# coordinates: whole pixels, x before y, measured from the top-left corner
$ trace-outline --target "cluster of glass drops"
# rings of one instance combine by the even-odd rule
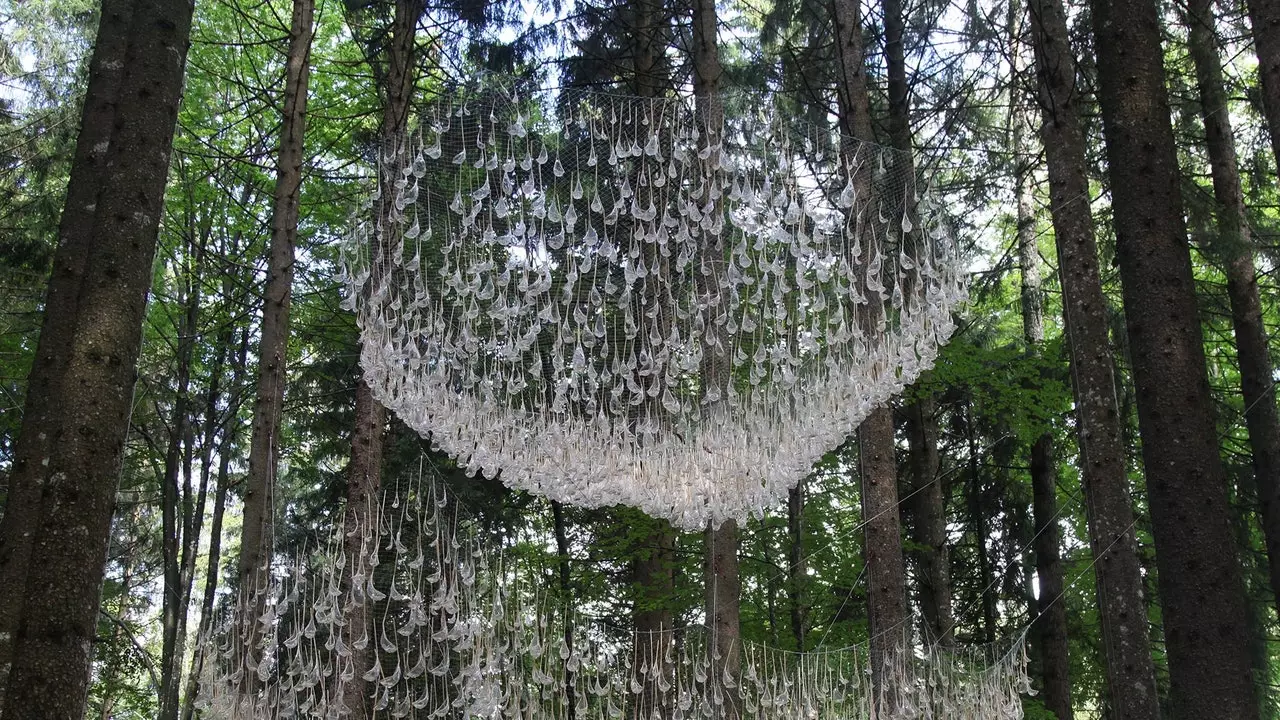
[[[469,469],[522,489],[586,507],[625,503],[689,529],[755,514],[776,501],[874,410],[930,366],[954,327],[951,312],[966,295],[961,259],[934,200],[890,150],[791,122],[761,103],[718,101],[718,113],[687,97],[642,98],[583,92],[515,98],[501,91],[453,94],[433,105],[421,127],[380,155],[381,186],[343,251],[344,274],[361,330],[364,377],[381,403]]]

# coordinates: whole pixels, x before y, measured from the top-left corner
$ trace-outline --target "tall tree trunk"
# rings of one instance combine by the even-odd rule
[[[56,255],[55,267],[82,267],[75,307],[47,304],[44,347],[65,352],[62,365],[43,378],[37,370],[36,412],[25,417],[19,437],[42,432],[46,437],[22,446],[45,456],[28,458],[10,480],[14,494],[23,504],[7,511],[0,536],[30,542],[24,581],[8,586],[10,593],[42,598],[42,602],[22,606],[15,632],[0,628],[14,643],[3,711],[5,719],[79,717],[84,713],[110,525],[128,427],[141,333],[191,25],[192,4],[170,0],[136,0],[131,10],[113,10],[99,26],[99,43],[109,54],[95,52],[87,104],[82,119],[82,131],[107,139],[100,169],[91,151],[79,153],[71,173],[72,190],[89,181],[95,192],[69,193],[68,202],[80,200],[93,207],[92,227],[82,242],[63,242]],[[98,101],[116,104],[113,113],[102,110]],[[38,495],[39,512],[32,518],[32,499]],[[80,205],[73,213],[89,212]]]
[[[1075,58],[1072,53],[1062,0],[1028,0],[1042,122],[1040,132],[1047,161],[1051,208],[1063,295],[1063,308],[1076,410],[1082,488],[1094,565],[1106,671],[1108,707],[1118,719],[1155,720],[1159,715],[1144,595],[1121,430],[1122,417],[1116,395],[1113,358],[1090,205],[1085,138],[1081,122]]]
[[[0,588],[24,588],[42,496],[43,463],[54,453],[53,438],[60,419],[57,411],[66,359],[70,357],[79,311],[79,294],[87,261],[94,245],[94,217],[116,111],[116,101],[136,3],[132,0],[104,0],[101,7],[99,26],[89,66],[89,77],[73,161],[74,165],[58,230],[58,243],[45,295],[44,308],[57,308],[57,312],[46,312],[27,383],[22,417],[24,430],[16,438],[8,480],[8,492],[0,524]],[[0,714],[4,706],[5,689],[25,597],[24,592],[0,592]]]
[[[737,687],[740,674],[740,616],[739,540],[736,520],[728,519],[716,528],[715,521],[710,522],[705,533],[705,552],[704,575],[706,598],[706,617],[709,630],[710,679],[717,720],[737,720],[741,712]],[[715,0],[694,0],[692,22],[694,91],[698,108],[698,118],[707,146],[715,146],[723,129],[723,104],[720,96],[722,69],[718,53],[717,28],[718,24]],[[727,355],[716,347],[728,343],[711,343],[704,337],[702,369],[703,384],[715,386],[722,398],[724,388],[731,382]],[[724,266],[724,242],[721,236],[704,236],[701,253],[702,260],[712,267]],[[725,302],[718,287],[708,284],[697,289],[712,310]],[[714,151],[706,161],[707,177],[720,160]],[[709,413],[716,413],[716,402],[704,405]],[[715,325],[706,323],[710,333]]]
[[[1065,587],[1061,559],[1061,533],[1058,522],[1057,479],[1052,432],[1047,430],[1033,442],[1030,451],[1030,471],[1033,502],[1035,569],[1039,592],[1032,634],[1040,664],[1044,705],[1060,720],[1070,720],[1072,713],[1066,610],[1065,602],[1057,602]],[[1016,171],[1017,219],[1017,244],[1021,278],[1021,298],[1024,338],[1028,354],[1039,358],[1044,340],[1043,306],[1044,302],[1031,180],[1031,165],[1022,162]],[[1013,145],[1019,157],[1031,157],[1029,140],[1021,103],[1014,103]],[[1015,62],[1021,51],[1015,46]]]
[[[1186,12],[1189,46],[1195,67],[1217,211],[1218,236],[1209,248],[1223,264],[1237,349],[1246,422],[1249,438],[1274,602],[1280,609],[1280,426],[1268,342],[1258,290],[1253,247],[1242,190],[1227,97],[1217,45],[1212,0],[1188,0]]]
[[[290,307],[303,166],[310,52],[313,36],[314,0],[293,0],[275,184],[268,263],[258,355],[259,365],[244,497],[243,525],[237,571],[240,582],[240,602],[245,609],[240,630],[246,667],[244,691],[253,691],[256,675],[259,618],[270,576],[281,423],[285,390]]]
[[[376,548],[362,550],[373,523],[377,520],[387,416],[387,410],[374,396],[362,373],[357,380],[355,396],[355,425],[352,436],[351,459],[347,469],[347,496],[343,522],[347,565],[344,569],[344,583],[349,601],[345,643],[351,649],[350,664],[355,676],[341,685],[342,700],[355,720],[373,718],[372,687],[363,677],[373,664],[377,645],[373,641],[372,608],[364,593],[353,586],[363,557]],[[393,185],[400,175],[392,160],[404,140],[416,74],[415,67],[416,27],[423,10],[423,0],[395,0],[385,40],[377,44],[367,40],[361,43],[371,53],[364,58],[373,70],[382,102],[379,196],[372,255],[375,259],[373,285],[381,284],[385,252],[381,234],[391,222],[394,198]],[[363,636],[371,639],[361,648],[356,641]]]
[[[1269,137],[1278,171],[1280,168],[1280,0],[1246,0],[1258,63],[1258,72],[1264,115],[1266,119]]]
[[[176,720],[184,649],[183,633],[189,596],[183,589],[184,561],[188,559],[191,540],[191,435],[190,383],[201,299],[200,291],[206,236],[188,238],[191,265],[186,269],[186,282],[183,314],[177,329],[176,382],[171,430],[161,481],[163,573],[161,675],[159,720]],[[180,475],[187,479],[185,492],[179,486]]]
[[[635,654],[641,690],[634,707],[634,717],[639,720],[670,717],[676,693],[662,689],[672,681],[675,668],[668,663],[672,648],[674,581],[676,532],[667,520],[648,518],[646,525],[648,529],[632,559],[636,592],[634,616],[635,632]],[[659,98],[669,82],[659,72],[659,57],[665,49],[659,41],[662,19],[662,4],[657,0],[638,0],[634,4],[635,20],[632,29],[634,51],[633,86],[636,95],[646,98]],[[660,267],[669,262],[654,248],[645,260],[647,267]],[[647,298],[638,294],[637,301],[647,306],[666,302],[652,291],[646,291]],[[660,402],[655,401],[642,405],[646,412],[660,414],[664,412]],[[648,344],[643,332],[637,342]]]
[[[568,537],[567,524],[562,503],[552,500],[550,504],[552,509],[553,523],[557,560],[557,578],[562,617],[563,642],[571,654],[574,647],[574,639],[571,554]],[[566,668],[564,680],[565,704],[565,718],[576,718],[577,699],[575,688],[576,673]]]
[[[919,601],[926,640],[950,647],[954,641],[954,621],[951,602],[950,563],[947,538],[944,490],[939,472],[937,404],[934,397],[930,395],[916,400],[906,407],[911,485],[910,496],[903,500],[911,518],[910,533],[914,545]]]
[[[805,480],[802,479],[788,494],[787,516],[788,524],[788,593],[790,609],[790,627],[796,650],[802,653],[805,649],[806,632],[808,609],[806,603],[807,567],[804,543]],[[770,582],[771,593],[773,588]]]
[[[862,512],[864,520],[864,553],[866,564],[872,673],[882,713],[899,713],[897,681],[902,680],[891,673],[905,653],[911,629],[897,492],[895,430],[892,407],[886,405],[872,412],[858,428]],[[883,0],[889,112],[888,120],[890,143],[896,151],[893,160],[894,181],[890,201],[900,214],[890,218],[890,228],[901,227],[902,219],[913,213],[914,167],[909,95],[905,57],[905,17],[902,0]],[[911,233],[902,233],[900,240],[904,248],[912,239]],[[877,319],[868,318],[868,326],[873,328]]]
[[[1137,394],[1139,422],[1154,538],[1174,716],[1181,719],[1212,717],[1257,718],[1258,710],[1250,669],[1245,595],[1229,525],[1226,479],[1219,452],[1180,191],[1180,179],[1165,83],[1159,14],[1154,0],[1093,0],[1093,21],[1099,68],[1099,92],[1108,161],[1125,313]]]
[[[971,398],[966,403],[963,419],[967,445],[967,458],[969,479],[968,496],[969,524],[974,535],[974,544],[979,570],[983,641],[989,643],[994,641],[998,616],[996,602],[996,580],[988,546],[990,535],[987,512],[984,504],[980,454],[977,438],[976,420]]]
[[[241,332],[239,347],[231,362],[231,379],[228,389],[229,402],[226,414],[221,421],[222,437],[218,444],[218,471],[213,503],[213,516],[209,522],[209,550],[205,568],[204,593],[200,601],[200,625],[196,632],[196,650],[187,679],[187,689],[182,701],[182,720],[191,720],[195,713],[195,705],[209,648],[209,640],[213,633],[213,619],[214,603],[217,599],[222,557],[222,525],[227,506],[227,492],[231,484],[231,463],[236,443],[236,418],[240,413],[242,391],[249,352],[249,330]],[[227,333],[225,337],[230,341],[231,334]]]

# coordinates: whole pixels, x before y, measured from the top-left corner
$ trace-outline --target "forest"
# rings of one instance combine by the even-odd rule
[[[1280,719],[1280,242],[1280,0],[0,0],[0,719],[415,718],[534,720]]]

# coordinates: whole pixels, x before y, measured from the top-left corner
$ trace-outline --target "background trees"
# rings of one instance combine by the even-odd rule
[[[973,267],[973,300],[935,371],[881,417],[878,445],[857,437],[829,454],[786,505],[737,528],[738,626],[744,640],[812,650],[868,641],[871,588],[902,574],[914,636],[969,644],[1006,636],[1042,616],[1032,674],[1045,694],[1023,698],[1028,712],[1116,717],[1195,717],[1197,697],[1223,702],[1214,672],[1233,678],[1232,713],[1276,718],[1280,654],[1274,587],[1276,487],[1266,452],[1274,406],[1277,194],[1272,132],[1276,31],[1268,1],[1159,10],[1144,3],[873,2],[715,2],[722,84],[781,91],[800,116],[902,149],[942,195]],[[99,156],[124,79],[101,57],[128,52],[133,3],[32,0],[0,6],[0,502],[0,678],[7,670],[21,623],[43,622],[11,588],[66,586],[48,610],[78,608],[77,637],[95,637],[88,705],[91,716],[194,716],[195,679],[214,622],[246,583],[233,557],[305,553],[359,509],[358,498],[424,462],[448,482],[496,543],[539,562],[552,596],[585,608],[621,639],[633,628],[703,623],[705,536],[675,533],[628,510],[560,507],[464,475],[399,424],[360,400],[357,334],[340,298],[335,245],[376,180],[371,167],[391,128],[411,123],[445,78],[483,68],[643,94],[693,85],[692,4],[598,2],[537,6],[495,2],[315,4],[313,21],[295,25],[293,3],[199,1],[172,156],[151,173],[168,181],[154,215],[157,253],[122,247],[118,266],[92,254],[94,193],[126,191],[77,173],[115,168]],[[84,341],[81,286],[124,295],[134,312],[88,323],[125,358],[137,343],[136,391],[115,393],[114,418],[90,423],[94,441],[20,431],[90,398],[61,384]],[[1121,114],[1141,46],[1148,113],[1159,163],[1126,145],[1115,127],[1137,128]],[[103,542],[29,571],[24,538],[52,537],[90,519]],[[70,497],[32,491],[60,466],[75,474],[84,514],[42,509]],[[1143,43],[1090,30],[1117,12],[1142,19]],[[869,518],[893,519],[871,532],[900,537],[906,564],[862,533]],[[260,417],[259,378],[274,367],[267,409],[278,407],[277,428]],[[301,143],[281,185],[276,167],[282,134]],[[241,538],[266,517],[274,521],[258,553]],[[98,585],[92,565],[106,557],[96,620],[85,614]],[[286,323],[263,323],[264,298],[289,310]],[[299,65],[302,26],[312,27],[309,61]],[[1047,648],[1065,621],[1066,657]],[[1157,260],[1171,268],[1168,282],[1144,274]],[[1203,635],[1229,639],[1210,657],[1204,653]],[[85,281],[128,266],[127,279]],[[20,698],[45,684],[7,685]],[[1133,193],[1161,190],[1160,208]],[[118,370],[111,387],[125,388],[134,375]],[[1049,577],[1056,550],[1063,580]],[[276,501],[262,504],[267,477]]]

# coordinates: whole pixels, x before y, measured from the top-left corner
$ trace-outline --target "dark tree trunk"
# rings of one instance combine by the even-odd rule
[[[230,480],[230,470],[236,438],[235,420],[240,408],[239,400],[247,364],[248,346],[248,330],[242,333],[237,352],[233,359],[228,394],[231,399],[225,417],[221,419],[221,438],[218,444],[218,468],[215,480],[215,495],[210,528],[210,540],[202,599],[199,625],[197,629],[193,662],[187,678],[181,713],[182,720],[192,720],[214,622],[214,610],[221,569],[221,547],[223,523]],[[227,332],[223,339],[230,346],[231,333]],[[210,409],[216,405],[216,401],[211,398]]]
[[[741,653],[740,632],[740,613],[739,540],[737,522],[727,519],[719,528],[708,528],[705,534],[706,547],[704,576],[706,581],[707,624],[710,635],[708,646],[711,660],[708,672],[712,696],[716,706],[722,709],[714,720],[737,720],[741,715],[740,702],[736,687],[728,687],[725,678],[733,679],[735,686],[740,678]]]
[[[672,643],[675,551],[676,533],[667,520],[651,519],[652,528],[633,557],[636,598],[634,617],[636,634],[634,650],[637,664],[647,664],[650,669],[647,675],[641,674],[640,681],[642,690],[636,702],[634,717],[638,720],[650,720],[655,711],[661,719],[670,717],[674,692],[661,691],[663,677],[670,684],[674,670],[667,662]]]
[[[193,494],[190,481],[192,441],[191,433],[190,384],[201,297],[200,290],[206,235],[197,240],[191,238],[193,261],[187,272],[183,315],[178,325],[176,383],[171,431],[161,480],[163,572],[161,678],[159,719],[176,720],[179,706],[179,688],[182,677],[181,668],[185,647],[184,634],[189,596],[184,571],[192,553]],[[179,475],[186,479],[184,488],[179,487]]]
[[[376,645],[373,641],[371,614],[373,609],[362,591],[353,587],[353,577],[360,573],[359,563],[369,550],[362,547],[376,517],[380,494],[387,412],[362,376],[357,379],[355,398],[355,418],[347,480],[348,484],[344,526],[347,563],[344,580],[349,601],[345,645],[352,649],[349,661],[354,671],[354,677],[342,685],[343,701],[351,713],[352,720],[365,720],[373,717],[370,686],[363,676],[373,663]],[[364,58],[373,70],[382,101],[381,156],[384,161],[392,157],[404,138],[415,79],[415,28],[423,10],[422,0],[396,0],[385,39],[376,45],[367,39],[360,44],[371,52]],[[371,251],[375,259],[373,284],[382,283],[380,261],[386,256],[380,232],[390,221],[394,193],[390,189],[399,175],[398,168],[385,164],[379,167],[380,200],[375,244]],[[363,636],[371,639],[365,647],[356,647],[355,641]]]
[[[1137,396],[1138,414],[1154,539],[1174,716],[1181,719],[1213,717],[1256,718],[1258,714],[1249,658],[1245,593],[1229,523],[1226,480],[1220,457],[1180,192],[1180,179],[1165,83],[1159,12],[1154,0],[1094,0],[1092,10],[1099,68],[1099,94],[1104,128],[1124,304]]]
[[[904,506],[909,509],[911,538],[917,549],[913,554],[916,566],[919,601],[926,639],[944,646],[952,646],[954,639],[954,620],[951,601],[950,561],[947,538],[944,488],[939,474],[938,429],[936,400],[930,395],[912,402],[906,409],[911,484],[909,497],[904,500]]]
[[[557,576],[563,625],[563,640],[567,649],[572,653],[574,646],[574,639],[571,554],[563,505],[554,499],[551,503],[557,558]],[[577,701],[575,689],[575,673],[566,669],[564,685],[566,703],[565,710],[567,718],[575,718]]]
[[[1242,190],[1227,97],[1217,43],[1212,1],[1189,0],[1186,9],[1189,45],[1195,67],[1216,205],[1218,236],[1210,245],[1210,250],[1223,264],[1237,349],[1246,422],[1252,454],[1252,460],[1274,601],[1280,609],[1280,426],[1268,342],[1259,295],[1253,247]]]
[[[16,438],[8,480],[8,491],[0,527],[0,588],[25,588],[26,575],[42,498],[41,481],[45,460],[54,453],[53,437],[59,423],[58,400],[66,361],[70,356],[79,310],[79,295],[87,261],[94,246],[94,211],[104,175],[125,54],[128,48],[132,19],[137,3],[132,0],[103,0],[89,74],[73,167],[58,231],[58,246],[45,295],[45,308],[58,308],[57,312],[46,312],[27,383],[22,417],[24,430]],[[24,592],[0,592],[0,714],[3,710],[6,682],[11,665],[13,648],[25,598]]]
[[[1263,109],[1274,157],[1280,170],[1280,0],[1246,0],[1258,62],[1258,74],[1261,92]]]
[[[788,592],[790,611],[790,627],[796,650],[801,652],[805,651],[805,644],[808,609],[806,602],[807,574],[807,566],[804,543],[805,482],[803,478],[797,485],[789,491],[787,511],[788,527]],[[769,590],[773,591],[772,583]]]
[[[170,0],[136,0],[131,10],[111,4],[101,26],[81,129],[107,145],[98,159],[85,147],[73,167],[68,202],[85,201],[71,210],[79,215],[93,205],[93,222],[82,241],[66,241],[58,248],[56,268],[81,267],[74,307],[46,305],[47,350],[66,353],[52,376],[36,377],[35,412],[25,417],[20,437],[41,432],[46,437],[24,446],[45,455],[29,457],[10,482],[21,504],[7,511],[0,537],[25,537],[30,544],[25,580],[6,586],[11,593],[43,600],[22,607],[13,633],[14,646],[3,711],[5,720],[28,718],[76,718],[84,714],[111,519],[129,421],[143,321],[191,25],[192,4]],[[79,194],[85,181],[95,190]],[[99,103],[115,103],[113,114]]]
[[[988,546],[990,532],[987,513],[984,504],[980,454],[972,400],[966,402],[963,421],[967,444],[967,457],[969,481],[967,494],[970,528],[974,536],[974,546],[979,569],[980,593],[980,602],[982,613],[982,636],[984,642],[989,643],[995,639],[998,614],[996,604],[996,580]]]
[[[1047,161],[1051,208],[1063,295],[1064,321],[1069,347],[1080,453],[1079,465],[1096,580],[1106,673],[1108,706],[1117,719],[1155,720],[1159,715],[1141,571],[1134,528],[1135,520],[1129,490],[1107,317],[1090,205],[1085,138],[1080,117],[1080,94],[1064,10],[1060,0],[1028,0],[1042,120],[1040,133]]]
[[[256,675],[259,615],[270,578],[281,423],[285,390],[290,307],[304,155],[310,50],[313,36],[314,0],[293,0],[275,184],[268,263],[258,355],[259,365],[244,498],[243,528],[237,570],[240,583],[240,601],[246,609],[240,631],[246,663],[244,690],[251,693]]]
[[[1039,661],[1044,705],[1060,720],[1070,720],[1072,716],[1070,669],[1067,629],[1066,604],[1059,599],[1065,587],[1061,559],[1061,533],[1058,522],[1057,479],[1052,432],[1047,430],[1033,442],[1030,451],[1030,471],[1033,501],[1035,568],[1039,591],[1032,635]],[[1044,301],[1029,164],[1017,169],[1017,241],[1021,278],[1021,299],[1024,335],[1028,354],[1039,357],[1044,341],[1043,309]],[[1022,157],[1030,157],[1030,141],[1026,134],[1025,119],[1019,105],[1014,106],[1014,146]]]

